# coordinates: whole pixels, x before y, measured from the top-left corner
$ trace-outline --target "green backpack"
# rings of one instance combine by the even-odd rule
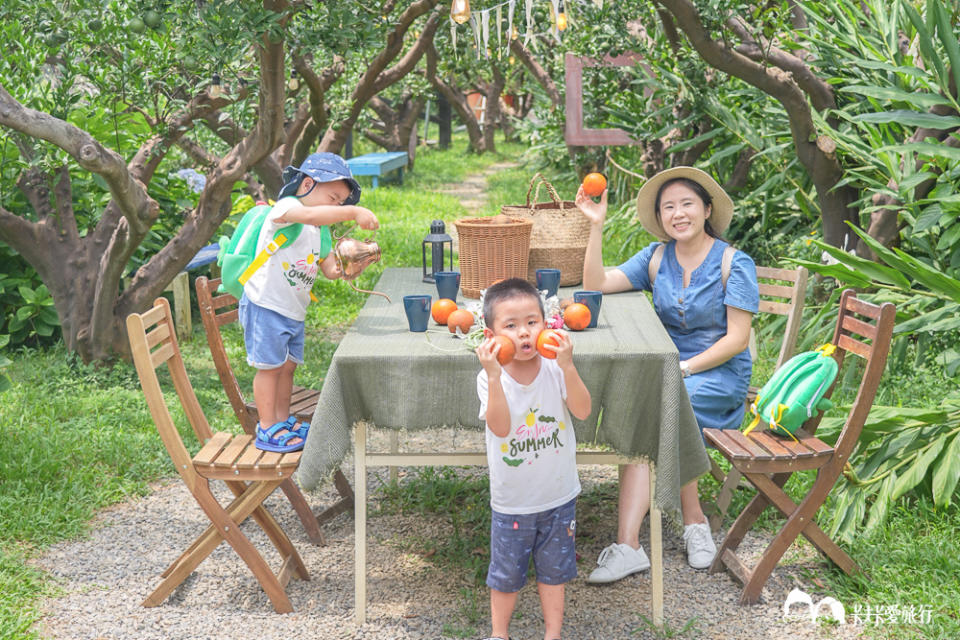
[[[280,248],[294,242],[302,231],[303,224],[295,223],[284,227],[276,232],[271,243],[257,254],[257,244],[263,224],[273,206],[266,204],[258,204],[246,212],[231,237],[221,236],[219,240],[220,247],[217,262],[221,269],[222,281],[218,291],[226,291],[238,299],[242,296],[244,285],[255,272]],[[332,242],[327,227],[322,227],[322,246],[328,250]]]
[[[755,418],[744,431],[745,436],[760,424],[766,425],[774,433],[796,439],[794,434],[806,420],[813,416],[816,411],[826,411],[834,405],[829,399],[823,397],[837,376],[838,366],[832,355],[836,348],[833,344],[826,344],[813,351],[804,352],[793,357],[781,366],[760,390],[750,409]]]

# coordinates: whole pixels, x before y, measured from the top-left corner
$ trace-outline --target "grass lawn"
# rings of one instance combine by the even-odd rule
[[[81,365],[61,347],[14,352],[9,372],[14,386],[0,396],[0,632],[0,638],[31,638],[40,600],[57,589],[43,574],[30,567],[29,560],[55,541],[83,537],[96,510],[148,492],[152,482],[174,474],[146,408],[134,368],[125,361],[108,370]],[[851,611],[856,606],[931,605],[933,621],[930,625],[880,625],[866,628],[874,637],[960,637],[960,587],[956,578],[960,573],[960,515],[956,507],[940,511],[908,494],[896,504],[887,527],[861,540],[849,551],[870,575],[870,580],[850,580],[824,563],[816,578],[824,584],[823,595],[834,595]],[[436,192],[440,185],[455,185],[493,163],[521,159],[523,146],[501,143],[498,154],[479,156],[467,153],[465,140],[457,137],[451,150],[419,150],[414,171],[407,172],[402,186],[389,181],[376,190],[365,189],[361,203],[377,213],[382,226],[375,236],[383,251],[383,263],[371,267],[356,281],[357,287],[371,289],[385,266],[420,266],[421,242],[433,218],[451,222],[469,214],[455,197]],[[471,560],[470,550],[486,544],[483,526],[480,542],[470,539],[486,503],[477,499],[477,489],[486,490],[483,479],[467,483],[439,470],[423,470],[402,487],[393,487],[387,504],[398,509],[419,509],[457,520],[464,537],[454,541],[434,541],[439,547],[434,560],[478,577],[483,569]],[[337,343],[367,298],[340,282],[319,282],[315,291],[322,302],[309,310],[307,354],[312,366],[297,374],[300,385],[320,386]],[[194,337],[182,344],[186,365],[200,401],[214,429],[238,429],[211,362],[200,322],[195,323]],[[883,403],[922,406],[936,400],[930,395],[951,387],[948,378],[923,379],[927,374],[897,372],[885,381]],[[521,167],[491,173],[484,213],[495,213],[501,205],[523,203],[532,171]],[[244,361],[240,331],[233,326],[224,333],[232,362]],[[605,264],[616,264],[624,236],[614,233],[605,244]],[[236,370],[241,384],[248,389],[254,372],[243,365]],[[554,183],[561,195],[571,199],[577,185],[562,181]],[[810,484],[812,478],[803,475],[787,486],[796,494]],[[603,487],[600,494],[583,499],[613,499],[616,487]],[[183,419],[187,447],[198,447]],[[706,493],[716,489],[708,479],[700,484]],[[733,511],[744,504],[747,495],[738,495]],[[648,240],[641,236],[630,241],[639,248]],[[776,521],[768,515],[764,526],[773,527]]]

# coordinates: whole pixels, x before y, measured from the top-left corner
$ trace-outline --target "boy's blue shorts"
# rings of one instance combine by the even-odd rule
[[[554,509],[531,514],[504,514],[493,511],[491,522],[491,556],[486,583],[491,588],[504,593],[518,592],[526,582],[529,563],[532,554],[537,582],[552,585],[564,584],[577,576],[575,547],[576,511],[576,498]]]
[[[244,330],[244,337],[248,364],[257,369],[277,369],[290,360],[299,365],[303,363],[305,338],[305,322],[294,320],[272,310],[261,307],[249,301],[244,294],[239,303],[239,321]]]

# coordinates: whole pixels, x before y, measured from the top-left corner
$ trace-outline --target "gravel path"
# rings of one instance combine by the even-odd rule
[[[410,537],[426,535],[439,540],[450,531],[447,518],[400,515],[370,516],[368,523],[368,622],[360,628],[353,622],[353,515],[341,514],[325,526],[326,547],[312,547],[282,493],[276,492],[266,503],[300,551],[312,578],[308,582],[293,580],[287,589],[296,612],[285,615],[275,614],[257,582],[229,546],[223,543],[163,605],[148,610],[139,604],[159,582],[159,575],[208,523],[180,481],[158,485],[149,496],[105,510],[96,518],[90,538],[54,546],[36,562],[53,576],[62,593],[44,603],[40,631],[44,637],[77,639],[214,638],[338,638],[361,639],[482,638],[489,630],[487,592],[470,588],[473,582],[467,572],[445,571],[420,554],[408,552]],[[782,619],[782,602],[794,585],[812,593],[815,588],[800,576],[807,570],[818,571],[814,550],[808,544],[794,549],[768,582],[763,603],[748,608],[736,605],[739,589],[727,574],[710,575],[688,568],[678,536],[664,528],[665,607],[668,630],[678,632],[692,620],[691,628],[680,637],[725,638],[856,638],[859,627],[815,625],[807,618]],[[603,588],[584,583],[599,552],[615,535],[616,507],[614,498],[595,506],[588,519],[581,509],[578,544],[580,577],[568,585],[565,637],[589,639],[657,638],[641,617],[651,615],[649,570]],[[542,625],[535,585],[528,583],[519,597],[518,614],[511,627],[514,639],[542,638]],[[583,465],[580,470],[585,492],[602,485],[611,496],[616,490],[616,467]],[[275,570],[280,559],[253,521],[248,521],[242,527]],[[387,469],[370,470],[371,512],[377,508],[377,488],[389,479]],[[336,500],[332,485],[307,496],[316,512]],[[460,447],[479,446],[479,433],[450,433]],[[759,553],[765,540],[747,537],[743,547]],[[388,446],[385,434],[375,432],[371,442],[382,450]],[[417,434],[407,434],[400,446],[419,446]],[[352,463],[342,468],[352,482]],[[461,473],[484,473],[484,468],[472,468]],[[646,526],[643,543],[649,549]]]

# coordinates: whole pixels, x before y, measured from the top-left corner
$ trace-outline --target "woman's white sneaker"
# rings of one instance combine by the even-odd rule
[[[598,567],[592,571],[586,582],[594,584],[604,584],[619,580],[631,574],[648,569],[650,565],[650,561],[642,548],[635,549],[624,543],[613,543],[600,553],[597,563]]]
[[[708,523],[697,523],[685,526],[683,536],[688,558],[688,564],[694,569],[707,569],[712,563],[717,551]]]

